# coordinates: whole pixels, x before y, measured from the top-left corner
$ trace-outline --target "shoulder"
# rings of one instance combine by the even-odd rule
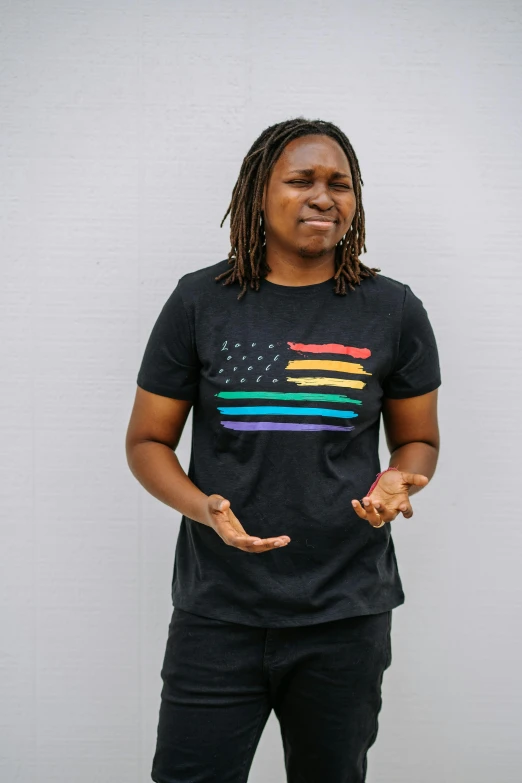
[[[377,272],[376,277],[368,278],[366,279],[370,281],[380,290],[387,292],[393,292],[399,294],[404,294],[405,284],[397,280]]]
[[[366,295],[384,303],[389,303],[404,310],[415,309],[423,306],[422,300],[412,290],[409,284],[402,282],[379,273],[374,277],[363,280],[360,287],[364,289]]]
[[[366,278],[361,281],[360,285],[356,287],[362,297],[373,306],[392,307],[395,311],[403,309],[407,295],[412,292],[408,285],[379,273],[373,277]]]
[[[220,283],[216,281],[216,277],[229,269],[230,265],[227,258],[214,264],[186,273],[180,277],[177,286],[181,294],[188,302],[202,294],[213,292]]]

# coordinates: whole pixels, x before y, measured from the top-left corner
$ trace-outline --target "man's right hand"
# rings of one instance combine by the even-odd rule
[[[290,537],[285,535],[262,539],[258,537],[248,535],[230,507],[230,502],[222,496],[216,494],[208,495],[207,519],[205,523],[212,527],[227,545],[233,546],[247,552],[258,553],[287,545],[290,541]]]

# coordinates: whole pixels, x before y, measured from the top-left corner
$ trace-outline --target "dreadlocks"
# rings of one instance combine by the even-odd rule
[[[241,289],[238,300],[246,293],[248,285],[256,291],[260,289],[260,281],[271,270],[267,264],[261,206],[264,187],[273,166],[289,142],[299,137],[307,135],[327,135],[337,142],[347,156],[352,174],[356,204],[356,211],[350,227],[335,249],[335,293],[346,295],[346,283],[351,290],[365,278],[375,276],[379,269],[367,267],[358,259],[361,253],[366,252],[365,237],[365,218],[361,195],[362,179],[358,161],[350,142],[344,133],[334,124],[319,120],[310,120],[300,117],[274,124],[263,131],[251,147],[243,161],[238,178],[233,189],[231,201],[220,225],[222,225],[230,212],[230,237],[231,249],[228,255],[229,269],[215,278],[216,282],[226,277],[224,285],[239,282]]]

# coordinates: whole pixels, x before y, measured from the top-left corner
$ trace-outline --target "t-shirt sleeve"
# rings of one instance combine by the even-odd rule
[[[185,306],[178,284],[164,305],[151,331],[137,376],[137,384],[146,391],[177,399],[194,401],[198,394],[200,366],[188,312]]]
[[[420,299],[411,290],[406,284],[399,342],[395,362],[390,372],[383,382],[383,391],[385,397],[396,399],[418,396],[432,391],[440,386],[441,378],[438,351],[435,336],[426,311]]]

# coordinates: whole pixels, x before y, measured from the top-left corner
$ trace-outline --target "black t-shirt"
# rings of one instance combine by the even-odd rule
[[[226,260],[182,276],[163,307],[152,330],[137,377],[138,386],[152,393],[193,402],[192,448],[188,476],[206,494],[218,493],[227,499],[248,534],[263,537],[288,534],[292,541],[285,547],[257,554],[228,546],[212,528],[182,516],[176,548],[172,588],[172,604],[195,614],[256,626],[272,627],[295,626],[390,610],[405,602],[389,523],[377,530],[356,515],[350,501],[364,497],[379,471],[378,441],[382,398],[406,398],[430,392],[441,384],[436,341],[424,307],[408,286],[381,275],[367,279],[343,296],[334,293],[334,279],[306,286],[284,286],[262,279],[259,292],[249,289],[238,302],[239,286],[214,281],[216,276],[230,267]]]

